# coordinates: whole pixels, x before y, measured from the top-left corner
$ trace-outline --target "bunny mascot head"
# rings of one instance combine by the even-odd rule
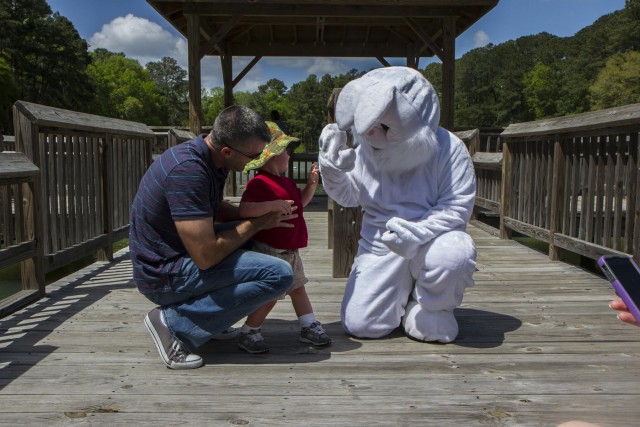
[[[347,84],[340,93],[336,107],[336,119],[338,127],[342,130],[352,130],[356,144],[362,143],[371,158],[381,169],[392,170],[402,170],[411,169],[423,163],[425,157],[434,155],[437,145],[435,133],[440,119],[439,101],[436,92],[428,81],[417,70],[401,67],[391,67],[374,70],[362,77]],[[406,152],[413,152],[413,156],[406,156]]]
[[[433,87],[418,71],[403,67],[390,67],[374,70],[347,84],[339,94],[335,110],[336,123],[327,125],[320,136],[319,164],[326,193],[342,206],[362,206],[364,213],[359,249],[348,281],[342,305],[342,322],[346,331],[356,336],[374,338],[386,335],[402,324],[408,335],[419,340],[449,342],[455,339],[459,329],[452,310],[461,303],[464,289],[471,285],[476,255],[474,244],[465,231],[473,206],[475,194],[475,175],[467,149],[455,135],[438,126],[440,115],[438,97]],[[355,148],[348,147],[346,131],[352,133]]]

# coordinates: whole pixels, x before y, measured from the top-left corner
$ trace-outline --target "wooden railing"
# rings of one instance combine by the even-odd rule
[[[638,134],[640,130],[640,103],[621,107],[553,119],[510,125],[502,134],[504,156],[501,213],[501,237],[509,237],[512,230],[549,243],[549,257],[554,260],[562,257],[562,251],[570,251],[594,259],[604,254],[622,252],[631,254],[639,261],[640,226],[639,213]]]
[[[473,162],[476,175],[476,197],[473,218],[477,218],[479,211],[498,215],[500,211],[501,199],[502,173],[502,138],[498,132],[499,128],[491,128],[486,130],[478,129],[474,130],[479,134],[471,140],[468,146]],[[458,136],[464,139],[465,134],[458,131]]]
[[[44,274],[42,268],[38,269],[31,268],[34,262],[41,260],[41,239],[37,238],[40,230],[36,229],[39,223],[34,222],[34,206],[32,202],[33,197],[25,198],[35,193],[35,183],[39,180],[40,171],[23,153],[5,152],[0,152],[0,270],[19,262],[28,263],[22,282],[22,290],[0,301],[0,317],[44,295]],[[36,270],[40,276],[35,277]]]
[[[14,205],[33,204],[33,226],[25,234],[36,237],[40,250],[35,262],[23,268],[22,277],[37,277],[41,287],[44,282],[44,274],[96,252],[100,260],[112,260],[112,243],[128,237],[130,207],[142,176],[151,162],[151,150],[154,134],[147,125],[65,110],[19,101],[13,107],[16,150],[20,152],[41,171],[32,184],[33,189],[13,198]],[[3,218],[2,229],[11,214]]]
[[[9,135],[1,135],[0,133],[0,152],[13,151],[15,151],[15,139],[13,136]]]
[[[303,184],[307,182],[308,174],[313,163],[317,163],[318,157],[318,153],[295,153],[290,157],[287,175],[299,184]],[[228,195],[236,196],[240,196],[244,190],[247,182],[255,175],[256,171],[253,170],[248,173],[238,172],[230,172],[230,176],[233,176],[235,180],[235,185]]]

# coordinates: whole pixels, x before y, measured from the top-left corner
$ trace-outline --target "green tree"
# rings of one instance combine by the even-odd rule
[[[161,118],[163,124],[170,125],[178,125],[185,124],[188,120],[188,88],[187,71],[180,67],[175,59],[168,57],[163,57],[160,61],[147,63],[145,67],[149,74],[150,78],[158,87],[162,96],[161,105]]]
[[[165,124],[162,120],[162,98],[158,86],[150,79],[149,72],[144,69],[137,60],[129,59],[122,53],[111,53],[104,49],[98,49],[92,54],[94,61],[88,68],[88,72],[92,79],[97,95],[91,106],[91,112],[100,115],[141,122],[152,125],[160,125]]]
[[[633,16],[632,11],[628,8],[601,17],[591,25],[581,30],[574,36],[566,40],[567,50],[560,67],[561,75],[561,84],[565,91],[558,97],[560,101],[558,114],[562,115],[590,111],[590,88],[601,69],[605,67],[607,59],[615,54],[640,50],[640,27],[638,18]]]
[[[57,13],[53,14],[45,0],[0,0],[0,56],[6,59],[13,75],[17,90],[16,98],[53,106],[82,111],[87,103],[92,97],[92,89],[86,68],[90,60],[86,41],[81,39],[70,21]]]
[[[625,9],[629,11],[635,19],[640,19],[640,0],[625,0]]]
[[[524,85],[523,89],[527,104],[535,113],[534,119],[541,119],[555,116],[557,112],[556,98],[559,91],[557,84],[558,79],[557,74],[551,67],[539,62],[534,65],[532,70],[525,74],[524,79]]]
[[[17,89],[15,83],[9,64],[4,59],[0,58],[0,133],[7,132],[11,127],[10,118],[11,114],[10,114],[12,106],[16,99],[16,95]]]
[[[293,84],[287,95],[287,100],[288,108],[284,110],[284,114],[287,118],[287,125],[291,134],[301,138],[303,147],[309,152],[313,152],[317,151],[317,140],[323,127],[326,123],[326,105],[333,88],[333,82],[330,76],[326,76],[320,81],[315,74],[311,74],[303,81]]]
[[[209,91],[203,88],[201,95],[201,100],[203,120],[204,126],[211,126],[217,116],[224,108],[224,93],[223,88],[219,87],[209,89]]]
[[[248,106],[253,109],[266,119],[270,118],[270,112],[273,110],[283,111],[285,100],[285,94],[287,91],[287,87],[284,82],[278,79],[270,79],[264,84],[259,86],[256,92],[254,92],[250,103]]]
[[[640,52],[633,51],[620,54],[613,55],[607,62],[605,66],[599,73],[595,81],[589,88],[592,109],[596,110],[635,103],[640,103]]]

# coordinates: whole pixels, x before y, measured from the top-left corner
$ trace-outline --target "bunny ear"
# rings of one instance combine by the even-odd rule
[[[366,84],[364,84],[361,78],[359,78],[348,83],[339,93],[335,108],[335,116],[336,122],[341,131],[345,131],[353,125],[354,121],[354,112],[360,95]]]
[[[381,121],[381,119],[389,109],[392,109],[395,103],[395,88],[392,86],[377,84],[369,87],[361,95],[355,108],[355,112],[354,121],[355,129],[359,134],[363,135]]]

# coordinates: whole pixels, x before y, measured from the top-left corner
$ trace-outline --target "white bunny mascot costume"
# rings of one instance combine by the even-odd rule
[[[462,302],[464,288],[472,285],[476,254],[474,243],[465,230],[473,208],[475,195],[475,175],[468,151],[460,139],[439,126],[440,112],[438,97],[430,83],[416,70],[403,67],[388,67],[374,70],[346,85],[339,94],[335,110],[336,124],[327,124],[320,137],[319,165],[324,187],[328,195],[343,207],[362,206],[364,213],[359,247],[346,287],[341,310],[342,324],[347,332],[357,337],[377,338],[387,335],[401,324],[409,336],[422,341],[452,342],[458,334],[458,325],[453,312]],[[353,133],[355,149],[347,147],[347,130]]]

